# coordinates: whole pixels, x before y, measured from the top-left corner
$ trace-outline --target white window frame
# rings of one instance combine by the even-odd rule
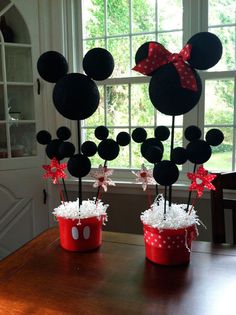
[[[67,26],[67,50],[71,67],[75,71],[83,72],[82,64],[83,52],[83,36],[82,32],[83,28],[82,17],[82,0],[73,0],[69,2],[64,0],[67,11],[67,18],[66,22]],[[198,32],[208,30],[208,0],[183,0],[184,13],[183,16],[183,46],[191,36]],[[230,71],[200,71],[203,86],[202,95],[197,106],[183,117],[183,129],[190,125],[197,125],[204,131],[204,105],[205,80],[209,79],[234,78],[234,108],[236,108],[236,70]],[[145,76],[139,77],[132,76],[132,77],[111,78],[98,83],[98,85],[104,85],[142,83],[146,83],[151,79]],[[135,182],[131,170],[124,169],[116,169],[116,179]],[[183,165],[181,174],[178,183],[186,183],[186,173],[193,170],[193,164],[187,163]],[[232,169],[235,170],[235,152],[236,130],[236,110],[234,110],[234,121],[232,126],[234,131],[233,142],[233,148]],[[74,141],[76,144],[76,124],[70,122],[69,124],[74,135]],[[184,146],[188,143],[184,138],[183,144]]]

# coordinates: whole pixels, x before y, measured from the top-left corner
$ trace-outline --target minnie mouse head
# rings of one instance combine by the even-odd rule
[[[152,77],[149,86],[149,93],[150,99],[155,108],[165,115],[181,115],[186,113],[192,109],[198,102],[200,98],[202,89],[201,80],[197,72],[194,68],[202,70],[209,69],[217,63],[221,57],[222,53],[222,44],[217,36],[208,32],[201,32],[193,36],[178,54],[173,54],[164,48],[164,46],[157,42],[148,42],[142,45],[138,50],[135,57],[136,66],[132,69]]]

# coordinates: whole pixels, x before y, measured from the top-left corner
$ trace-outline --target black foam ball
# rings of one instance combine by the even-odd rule
[[[179,176],[179,172],[178,168],[173,161],[164,160],[156,164],[155,165],[153,171],[153,176],[157,183],[164,186],[169,186],[173,184],[177,181]]]
[[[64,156],[60,154],[59,149],[60,145],[62,144],[62,140],[58,139],[54,139],[49,143],[48,143],[45,150],[47,155],[49,159],[55,158],[59,161],[64,158]]]
[[[108,135],[109,135],[109,131],[107,127],[103,126],[100,126],[96,127],[94,134],[95,132],[95,137],[100,140],[104,140],[107,139]]]
[[[220,145],[223,141],[224,139],[224,135],[222,131],[218,129],[214,128],[215,129],[210,129],[206,134],[205,138],[208,144],[212,146],[216,146]]]
[[[59,147],[59,154],[64,157],[69,157],[73,156],[75,152],[75,148],[73,144],[70,142],[66,142],[68,141],[61,143],[61,145]]]
[[[114,60],[110,52],[103,48],[93,48],[87,52],[83,59],[83,68],[86,74],[91,78],[95,80],[104,80],[108,78],[112,73],[114,69]]]
[[[57,82],[60,78],[66,75],[68,71],[68,64],[64,56],[59,53],[60,52],[52,51],[47,51],[40,56],[37,62],[37,69],[40,76],[45,80],[49,82],[53,83]]]
[[[115,159],[119,154],[119,150],[120,150],[119,146],[117,142],[111,139],[106,139],[102,141],[101,141],[99,145],[98,146],[98,153],[100,157],[104,160],[108,160],[110,161]]]
[[[58,138],[62,140],[68,140],[71,136],[71,132],[69,128],[64,126],[58,128],[56,133]]]
[[[215,34],[208,32],[200,32],[191,37],[188,42],[191,46],[191,53],[190,58],[187,62],[193,67],[200,70],[205,70],[210,68],[214,66],[220,59],[222,55],[223,48],[220,40]]]
[[[117,143],[121,146],[125,146],[129,144],[131,139],[130,135],[126,132],[121,132],[117,135],[116,139]]]
[[[202,135],[200,128],[196,126],[192,125],[188,127],[187,127],[184,132],[185,138],[189,141],[191,141],[196,140],[201,138],[201,133]]]
[[[150,99],[155,108],[165,115],[182,115],[188,112],[196,106],[200,98],[202,89],[201,79],[196,71],[192,68],[193,76],[195,77],[197,85],[197,91],[190,90],[181,86],[180,78],[179,74],[173,64],[169,63],[159,68],[152,77],[149,86],[149,93]]]
[[[170,131],[168,127],[164,126],[159,126],[157,127],[156,127],[155,131],[155,135],[156,139],[161,140],[159,141],[164,141],[168,139],[170,134]]]
[[[82,144],[81,149],[82,153],[86,156],[90,157],[95,155],[97,151],[97,145],[92,141],[86,141]]]
[[[72,73],[65,76],[58,81],[55,86],[53,92],[53,101],[56,108],[60,114],[69,119],[74,120],[80,120],[85,119],[89,117],[95,112],[98,107],[100,98],[99,92],[97,86],[94,81],[89,78],[85,75],[78,73]]]
[[[210,145],[205,141],[203,140],[194,140],[189,143],[186,148],[188,159],[191,162],[195,164],[202,164],[206,162],[210,159],[212,152]]]
[[[145,154],[145,158],[146,158],[148,162],[152,163],[156,163],[161,161],[163,154],[163,152],[159,146],[150,146],[147,150]]]
[[[135,63],[137,64],[148,57],[149,45],[151,43],[156,43],[158,42],[150,41],[148,42],[146,42],[139,47],[135,55]],[[148,74],[148,76],[152,76],[155,72],[155,69],[154,71]]]
[[[81,154],[77,154],[73,156],[68,160],[67,166],[69,173],[73,176],[79,178],[85,177],[90,172],[91,168],[91,163],[88,157],[85,156]]]
[[[185,148],[179,147],[175,147],[177,148],[174,148],[171,154],[171,160],[176,164],[180,165],[184,164],[187,160],[188,156],[187,158],[187,153]]]
[[[42,130],[37,133],[36,138],[38,142],[39,143],[43,145],[44,145],[48,144],[51,140],[51,134],[47,131],[46,130]]]
[[[143,157],[147,159],[147,153],[150,147],[159,147],[162,153],[163,153],[164,149],[163,145],[160,141],[155,138],[149,138],[147,139],[142,143],[141,148],[141,153]]]
[[[147,137],[147,133],[145,129],[141,127],[137,127],[139,128],[134,129],[132,133],[132,138],[136,143],[140,143],[145,141]]]

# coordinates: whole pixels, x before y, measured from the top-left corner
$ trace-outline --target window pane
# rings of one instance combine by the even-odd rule
[[[154,0],[148,0],[150,1],[144,0],[132,0],[132,32],[135,33],[150,32],[155,31],[156,27],[155,22],[155,5],[156,1]]]
[[[105,40],[101,39],[94,39],[90,40],[85,40],[84,43],[84,47],[83,52],[84,50],[84,55],[85,55],[87,51],[93,48],[98,47],[105,48]]]
[[[217,35],[220,39],[222,43],[223,47],[223,54],[221,60],[216,64],[217,65],[209,70],[213,71],[217,71],[216,70],[220,71],[225,70],[233,70],[235,67],[235,27],[223,27],[219,28],[209,28],[209,31]]]
[[[104,88],[103,86],[99,86],[98,89],[99,89],[100,97],[100,102],[98,108],[94,114],[85,120],[85,125],[88,126],[96,126],[103,125],[105,124],[104,117],[104,112],[105,114],[104,107]]]
[[[36,151],[35,132],[36,134],[35,128],[35,124],[30,124],[12,123],[10,126],[11,149],[11,153],[12,157],[32,156],[36,155]]]
[[[158,0],[157,4],[158,14],[158,31],[163,30],[167,30],[182,29],[182,14],[183,16],[182,0],[168,0],[162,1],[164,0]]]
[[[131,87],[131,125],[134,126],[147,126],[154,125],[154,108],[152,104],[149,99],[148,84],[133,84]]]
[[[209,22],[209,26],[216,25],[226,24],[235,23],[236,11],[236,4],[235,0],[208,0],[208,8]]]
[[[129,119],[128,98],[128,85],[117,85],[113,86],[108,86],[106,87],[106,91],[107,95],[106,95],[107,117],[107,125],[110,126],[122,126],[126,125],[126,127],[129,123]]]
[[[233,124],[234,108],[234,80],[230,79],[225,79],[221,80],[207,80],[205,87],[205,125],[224,124]]]
[[[172,53],[179,52],[182,48],[183,44],[182,43],[182,31],[178,31],[180,32],[176,32],[160,33],[158,35],[158,42],[159,42],[166,47],[165,48],[171,52]]]
[[[108,49],[113,56],[115,63],[115,68],[112,75],[114,77],[119,77],[126,76],[130,75],[131,70],[130,61],[130,57],[129,38],[125,37],[123,38],[108,39]]]
[[[172,123],[172,116],[167,115],[163,114],[158,111],[156,111],[156,118],[157,126],[163,125],[171,127]],[[183,115],[177,115],[179,116],[175,116],[175,126],[182,126],[183,124]]]
[[[107,26],[108,34],[111,35],[124,34],[128,34],[130,33],[129,22],[129,0],[118,0],[120,1],[114,0],[108,0],[107,3]]]
[[[83,33],[84,38],[88,38],[95,37],[104,36],[105,34],[105,30],[104,23],[105,25],[104,16],[104,0],[83,0]]]
[[[228,127],[224,128],[219,128],[224,134],[224,140],[222,144],[216,147],[212,147],[212,151],[213,153],[210,159],[205,165],[206,169],[213,171],[227,171],[232,170],[232,160],[233,140],[233,128]],[[210,128],[205,128],[205,135],[206,133]]]
[[[2,158],[6,158],[8,157],[7,146],[6,129],[6,125],[4,124],[0,124],[0,159]]]
[[[120,146],[120,151],[118,156],[115,160],[109,161],[108,162],[108,167],[113,168],[129,168],[129,146]],[[109,137],[115,140],[116,140],[117,135],[119,132],[124,131],[129,133],[129,131],[128,129],[118,128],[110,129],[109,127]]]

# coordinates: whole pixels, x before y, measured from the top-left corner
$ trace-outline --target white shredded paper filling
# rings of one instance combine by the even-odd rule
[[[190,214],[185,211],[188,205],[184,204],[174,204],[172,203],[170,208],[167,200],[166,203],[166,214],[164,218],[164,205],[165,201],[163,195],[159,200],[159,204],[155,201],[150,209],[143,212],[140,217],[142,222],[154,228],[163,229],[174,229],[185,228],[194,224],[200,225],[201,221],[199,219],[194,208],[193,207]],[[190,204],[189,208],[190,210],[192,206]]]
[[[99,200],[96,204],[96,198],[93,199],[95,200],[83,200],[81,206],[79,206],[79,199],[75,200],[77,201],[62,202],[61,205],[53,210],[53,214],[57,217],[61,217],[73,219],[80,219],[94,217],[96,216],[99,217],[102,215],[106,215],[106,211],[109,205],[105,204],[101,201]]]

